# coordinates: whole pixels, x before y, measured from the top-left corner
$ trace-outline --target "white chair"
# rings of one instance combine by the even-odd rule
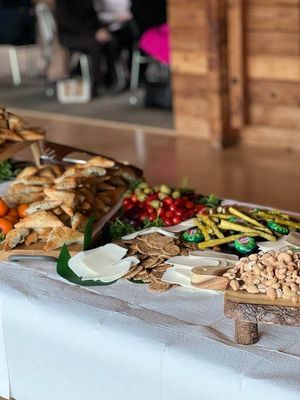
[[[44,59],[46,63],[46,68],[48,68],[53,57],[53,42],[57,35],[57,28],[55,20],[53,15],[48,5],[41,2],[36,5],[35,10],[37,18],[39,35],[40,36],[41,48]],[[84,53],[80,52],[76,52],[71,55],[70,65],[71,67],[78,62],[79,62],[81,72],[83,81],[90,85],[91,79],[88,56]]]
[[[11,72],[13,83],[15,86],[19,86],[22,82],[20,65],[19,64],[18,51],[25,51],[26,68],[28,75],[33,76],[37,74],[34,63],[35,52],[38,47],[34,44],[32,45],[22,45],[18,46],[10,45],[6,45],[0,46],[7,48],[9,61]]]
[[[130,78],[130,90],[131,94],[129,98],[129,101],[131,105],[136,105],[138,102],[138,98],[136,94],[137,91],[139,86],[140,74],[140,70],[141,64],[147,64],[149,60],[148,56],[142,54],[140,50],[136,47],[132,55],[131,75]]]

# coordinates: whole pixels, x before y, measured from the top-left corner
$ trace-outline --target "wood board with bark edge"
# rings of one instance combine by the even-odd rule
[[[237,343],[245,345],[255,344],[259,339],[258,323],[294,326],[300,326],[300,303],[294,305],[290,300],[279,298],[273,301],[264,294],[252,294],[241,291],[234,291],[229,289],[225,291],[224,304],[224,313],[226,317],[235,319],[235,339]]]
[[[0,162],[4,161],[13,157],[15,154],[37,142],[38,141],[27,141],[29,140],[25,141],[10,143],[6,142],[5,144],[1,145],[0,146]]]

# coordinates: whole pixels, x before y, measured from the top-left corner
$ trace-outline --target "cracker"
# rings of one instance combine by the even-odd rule
[[[137,265],[133,267],[129,270],[129,272],[123,276],[123,279],[131,279],[141,272],[143,269],[144,268],[140,265]]]
[[[162,248],[162,252],[169,257],[178,255],[179,253],[180,255],[180,249],[177,245],[169,244]]]
[[[148,286],[151,291],[156,292],[163,292],[169,290],[171,286],[170,284],[162,282],[152,281]]]
[[[142,254],[144,254],[148,255],[150,250],[152,249],[143,241],[139,240],[136,243],[136,247],[138,251]]]

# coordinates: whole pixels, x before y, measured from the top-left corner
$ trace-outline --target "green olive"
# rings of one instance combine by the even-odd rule
[[[170,186],[169,188],[167,185],[161,185],[160,190],[160,192],[164,193],[169,195],[171,192]]]
[[[139,202],[143,202],[147,199],[147,195],[142,193],[138,195],[137,198]]]
[[[161,200],[164,200],[168,195],[164,193],[159,192],[158,194],[158,198]]]
[[[153,208],[158,209],[160,206],[161,208],[162,203],[158,200],[154,200],[150,202],[150,204]]]
[[[177,199],[181,197],[181,193],[178,191],[174,191],[172,194],[172,198],[175,199]]]
[[[152,194],[153,192],[154,191],[150,188],[146,188],[145,190],[144,188],[144,193],[147,194]]]
[[[144,182],[141,183],[137,186],[142,189],[145,189],[149,187],[148,183]]]

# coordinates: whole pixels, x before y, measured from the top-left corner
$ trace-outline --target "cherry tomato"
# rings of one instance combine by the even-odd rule
[[[157,217],[155,213],[152,213],[148,215],[148,219],[151,221],[154,221]]]
[[[183,212],[181,209],[177,209],[175,212],[176,217],[177,216],[182,217],[184,213]]]
[[[176,211],[178,209],[176,205],[173,203],[172,202],[169,206],[169,210],[172,211]]]
[[[147,203],[153,201],[153,200],[157,200],[158,198],[158,194],[152,194],[148,196],[146,200]]]
[[[137,196],[136,194],[133,194],[130,198],[133,203],[136,203],[138,201]]]
[[[173,200],[171,196],[167,196],[163,201],[163,204],[167,206],[171,206],[169,205],[173,204]]]
[[[172,219],[173,224],[176,225],[180,223],[181,221],[182,223],[182,218],[179,216],[174,216]]]
[[[146,212],[145,211],[141,213],[140,213],[138,218],[140,218],[138,219],[142,221],[147,218],[147,216],[148,216]]]
[[[148,213],[152,213],[156,211],[155,210],[152,206],[148,204],[147,206],[146,204],[146,209]]]
[[[132,203],[131,199],[129,197],[126,197],[125,199],[124,197],[123,204],[125,206]]]
[[[181,207],[183,206],[185,202],[182,198],[179,198],[175,200],[174,203],[177,207]]]
[[[134,205],[131,201],[130,203],[125,204],[127,205],[123,204],[124,209],[127,210],[128,210],[134,207]]]
[[[192,201],[188,200],[186,201],[185,202],[185,207],[188,209],[193,209],[194,207],[194,203]]]
[[[165,218],[165,220],[164,221],[166,226],[170,226],[173,225],[173,222],[171,218]]]
[[[169,210],[169,211],[166,212],[165,215],[167,218],[173,218],[174,216],[174,212]]]
[[[194,207],[196,208],[194,209],[196,213],[201,213],[205,211],[206,207],[206,206],[202,204],[198,204]]]

